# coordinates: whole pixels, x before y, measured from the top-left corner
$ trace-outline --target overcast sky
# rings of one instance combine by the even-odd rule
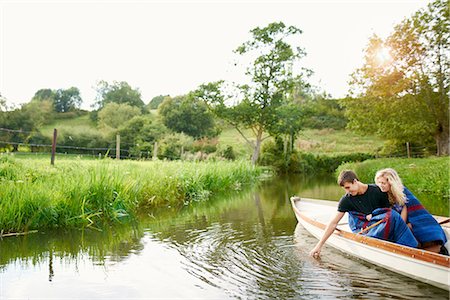
[[[425,7],[429,1],[408,0],[312,1],[117,1],[14,1],[0,0],[0,93],[10,103],[27,103],[37,90],[44,88],[59,89],[74,86],[80,89],[84,108],[89,108],[96,95],[94,87],[99,80],[114,81],[126,81],[134,88],[139,88],[145,103],[160,94],[180,95],[197,88],[200,84],[221,79],[240,82],[242,72],[233,66],[236,55],[232,51],[250,38],[249,31],[257,26],[263,27],[272,22],[282,21],[287,25],[294,25],[302,30],[301,43],[308,55],[302,62],[316,73],[311,81],[334,97],[343,97],[347,93],[349,76],[362,63],[363,51],[372,33],[385,38],[392,30],[393,26],[419,9]]]

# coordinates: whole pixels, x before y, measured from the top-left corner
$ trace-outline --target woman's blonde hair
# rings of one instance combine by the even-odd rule
[[[388,193],[389,200],[391,204],[405,205],[406,199],[404,192],[404,187],[402,182],[399,176],[395,170],[391,168],[387,168],[378,171],[375,176],[375,183],[379,177],[384,177],[388,181],[391,187]]]

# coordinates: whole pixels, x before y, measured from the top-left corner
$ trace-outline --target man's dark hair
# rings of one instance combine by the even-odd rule
[[[357,177],[356,173],[350,170],[345,170],[341,171],[338,177],[338,184],[343,187],[346,182],[353,183],[355,179],[359,181],[358,177]]]

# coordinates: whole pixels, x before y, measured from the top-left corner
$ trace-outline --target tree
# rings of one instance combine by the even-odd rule
[[[107,134],[105,135],[115,134],[118,128],[126,122],[136,116],[140,115],[141,113],[140,109],[136,107],[133,107],[127,104],[109,103],[99,111],[98,116],[98,124],[99,128],[103,130]]]
[[[10,142],[13,148],[13,151],[18,151],[19,144],[26,143],[28,138],[32,134],[32,130],[35,130],[35,125],[32,121],[27,112],[21,109],[17,109],[10,111],[2,112],[3,118],[0,118],[0,127],[9,129],[0,131],[0,140],[6,142]]]
[[[239,85],[237,91],[238,97],[232,97],[224,95],[224,86],[222,81],[202,85],[196,92],[196,96],[206,102],[215,114],[231,123],[253,149],[252,163],[256,163],[259,156],[262,141],[274,133],[275,124],[279,121],[280,106],[281,107],[292,101],[292,94],[295,86],[311,73],[308,69],[301,68],[297,65],[298,61],[306,55],[302,49],[294,44],[296,37],[301,34],[301,30],[292,26],[287,27],[283,22],[272,23],[265,27],[251,30],[252,39],[244,43],[234,51],[244,58],[249,58],[253,61],[247,68],[246,74],[249,78],[250,83]],[[244,129],[250,129],[254,140],[246,136]],[[233,106],[228,102],[233,99]]]
[[[60,89],[56,90],[46,89],[41,89],[36,92],[31,101],[32,102],[48,102],[52,103],[55,112],[65,112],[72,111],[79,108],[82,102],[79,89],[75,87],[72,87],[68,89]]]
[[[48,100],[52,102],[55,100],[56,96],[56,92],[50,89],[41,89],[36,92],[31,101],[43,101]]]
[[[72,111],[79,108],[81,104],[83,101],[80,96],[80,91],[79,89],[75,87],[71,87],[66,90],[62,89],[57,89],[56,94],[53,104],[54,107],[56,112],[65,112]]]
[[[450,86],[450,23],[448,1],[437,0],[394,27],[393,33],[384,41],[376,35],[372,37],[366,50],[365,64],[352,75],[350,97],[342,102],[346,108],[349,121],[349,127],[364,132],[374,132],[386,138],[400,142],[419,141],[429,136],[433,136],[436,143],[438,155],[449,155],[449,108]]]
[[[193,94],[185,96],[180,96],[172,98],[167,97],[159,107],[159,113],[165,126],[174,131],[180,133],[184,133],[195,138],[217,136],[218,132],[215,127],[213,115],[208,109],[205,104],[194,97]]]
[[[120,82],[114,81],[112,85],[105,81],[100,81],[97,85],[97,101],[95,105],[101,109],[102,108],[109,103],[123,104],[127,104],[131,106],[135,106],[143,110],[145,105],[141,98],[141,94],[139,89],[133,89],[128,83],[124,81]]]
[[[160,121],[156,120],[151,115],[148,114],[136,116],[129,120],[119,127],[118,133],[120,134],[121,142],[124,146],[123,148],[128,150],[130,154],[137,155],[138,157],[142,157],[141,153],[146,152],[148,157],[152,157],[153,155],[154,142],[162,138],[168,131],[168,130]]]
[[[44,98],[41,100],[36,100],[36,98],[32,98],[34,99],[28,103],[27,103],[22,106],[22,110],[27,113],[28,117],[35,126],[36,127],[41,127],[42,125],[49,124],[53,121],[54,117],[54,106],[53,102],[49,99]]]
[[[159,105],[163,102],[165,98],[170,97],[169,95],[164,95],[166,96],[160,95],[151,99],[151,100],[147,106],[148,110],[157,109]]]

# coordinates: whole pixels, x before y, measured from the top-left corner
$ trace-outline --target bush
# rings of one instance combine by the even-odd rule
[[[225,150],[222,153],[222,157],[223,157],[228,160],[235,160],[236,158],[236,156],[232,146],[227,146]]]
[[[258,162],[259,164],[274,167],[278,172],[285,173],[300,173],[304,174],[325,173],[333,173],[342,163],[349,162],[360,162],[374,157],[374,155],[366,153],[356,153],[330,156],[326,155],[319,155],[303,152],[294,151],[288,154],[284,153],[283,143],[281,139],[275,139],[275,142],[271,141],[264,144],[262,148],[262,153]]]

